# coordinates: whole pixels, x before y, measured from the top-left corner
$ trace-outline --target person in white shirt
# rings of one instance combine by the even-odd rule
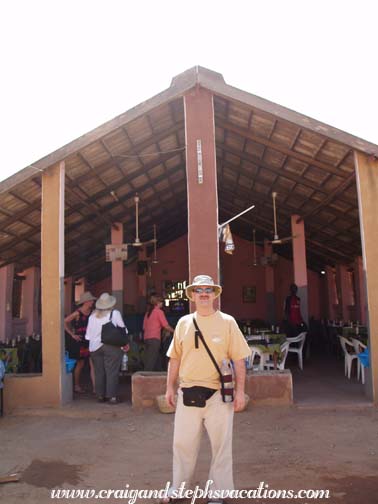
[[[102,326],[109,322],[110,318],[115,326],[122,327],[127,331],[120,312],[112,308],[116,305],[116,298],[107,293],[103,293],[96,302],[96,308],[89,318],[85,337],[89,342],[89,349],[91,357],[93,361],[95,373],[95,388],[97,396],[99,402],[109,401],[110,404],[117,404],[119,401],[117,397],[118,379],[123,352],[128,352],[129,346],[119,347],[105,344],[101,342],[101,336]]]

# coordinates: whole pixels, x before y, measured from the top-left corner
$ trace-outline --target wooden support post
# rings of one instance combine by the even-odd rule
[[[0,269],[0,341],[4,341],[12,338],[12,298],[13,292],[14,270],[14,264],[10,264],[1,268]]]
[[[378,230],[377,222],[378,208],[378,159],[365,155],[359,152],[355,152],[355,165],[360,222],[360,228],[362,241],[363,263],[367,295],[368,316],[367,319],[369,331],[370,373],[364,373],[369,375],[366,381],[366,391],[376,405],[378,404],[378,337],[377,333],[378,321]]]
[[[327,299],[327,315],[328,319],[333,320],[337,319],[335,310],[336,296],[336,290],[334,270],[331,266],[325,266],[326,277]]]
[[[40,333],[40,323],[38,310],[40,294],[40,281],[41,275],[39,267],[31,267],[23,271],[25,278],[22,285],[21,310],[21,318],[25,318],[27,320],[26,325],[26,335],[30,335],[33,333]]]
[[[64,300],[64,189],[65,164],[61,162],[45,171],[42,175],[41,264],[42,310],[42,354],[43,376],[45,384],[47,401],[52,405],[57,406],[72,398],[72,377],[66,373],[64,358],[64,330],[63,326]]]
[[[117,300],[115,308],[119,310],[122,315],[123,312],[123,293],[124,289],[123,274],[123,260],[118,260],[116,261],[112,261],[112,294]],[[123,245],[123,224],[119,222],[114,224],[111,228],[111,243],[114,245]]]
[[[73,277],[66,277],[64,280],[64,315],[66,316],[72,313],[73,309]]]
[[[349,306],[351,305],[351,286],[349,281],[348,274],[347,266],[343,264],[338,263],[336,266],[336,280],[338,287],[338,291],[340,296],[339,300],[340,308],[340,312],[342,320],[349,322],[350,318]]]
[[[294,282],[298,288],[298,295],[301,300],[301,313],[304,320],[308,325],[308,292],[307,269],[306,255],[305,234],[304,221],[297,215],[291,215],[291,223],[292,235],[297,236],[292,240],[293,252]]]
[[[275,306],[274,287],[274,271],[273,266],[267,264],[264,269],[265,273],[266,296],[267,310],[267,319],[269,322],[269,324],[275,324],[276,322]],[[271,243],[267,240],[264,240],[264,256],[272,256],[272,252],[273,252]]]
[[[361,256],[355,258],[354,265],[354,272],[356,295],[355,304],[356,302],[356,318],[362,325],[366,325],[367,321],[367,313],[366,292],[365,275],[363,265],[363,261]]]
[[[184,96],[186,140],[186,162],[188,205],[188,245],[189,267],[189,283],[196,275],[205,274],[212,276],[215,282],[219,282],[218,206],[215,137],[213,94],[205,89],[197,87]]]

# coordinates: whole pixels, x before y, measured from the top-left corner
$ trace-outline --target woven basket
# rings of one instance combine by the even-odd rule
[[[174,413],[176,408],[169,405],[167,403],[165,399],[165,395],[158,395],[160,396],[156,396],[156,401],[159,409],[161,413]]]

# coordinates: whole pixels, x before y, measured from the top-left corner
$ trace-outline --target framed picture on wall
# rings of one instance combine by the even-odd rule
[[[242,289],[242,297],[243,303],[255,303],[256,301],[256,286],[243,286]]]

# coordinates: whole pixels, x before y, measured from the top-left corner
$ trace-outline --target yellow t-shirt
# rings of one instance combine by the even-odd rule
[[[180,360],[179,379],[181,387],[202,386],[219,390],[220,386],[219,375],[202,342],[198,337],[199,349],[195,349],[195,327],[193,321],[193,314],[205,340],[220,368],[223,359],[227,358],[236,361],[250,356],[250,349],[234,318],[217,310],[215,313],[209,316],[201,316],[196,313],[181,317],[176,327],[173,339],[167,353],[168,357]]]

